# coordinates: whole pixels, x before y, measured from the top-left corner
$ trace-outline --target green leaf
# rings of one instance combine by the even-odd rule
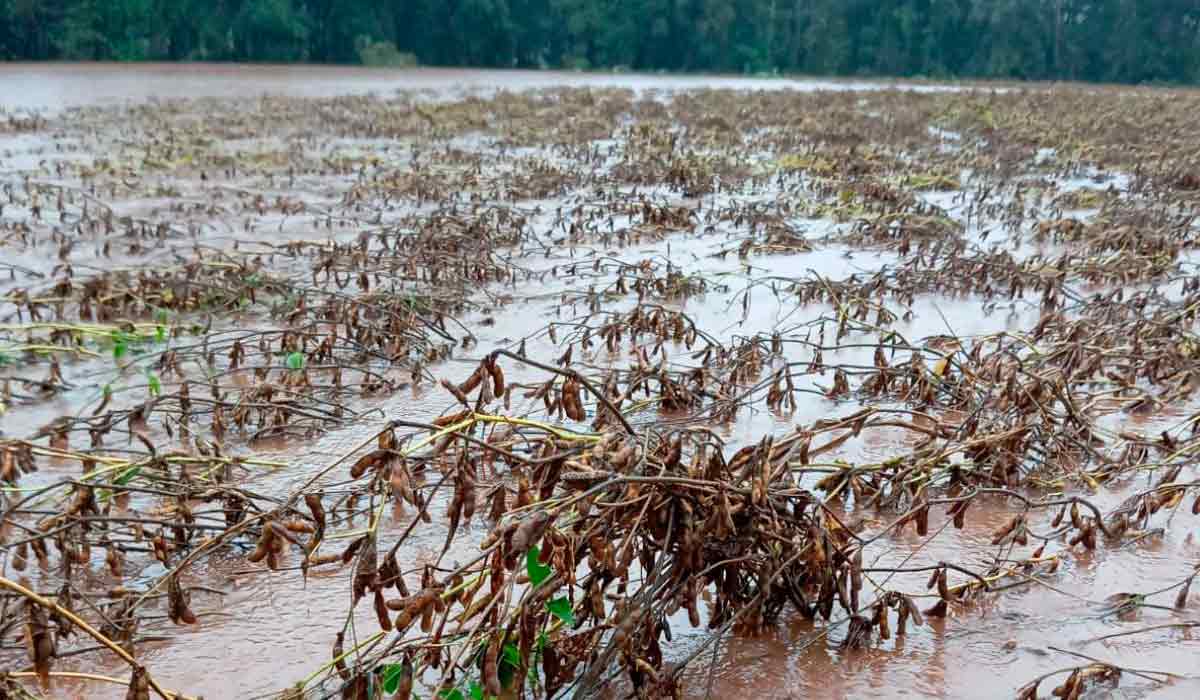
[[[164,343],[166,340],[166,327],[162,325],[156,325],[155,336],[156,342],[160,343]]]
[[[439,691],[438,698],[440,700],[466,700],[465,697],[461,691],[457,689],[444,689]]]
[[[384,666],[380,669],[382,684],[384,692],[390,695],[396,693],[404,677],[412,672],[411,665],[398,663]]]
[[[542,564],[538,561],[540,554],[540,549],[536,546],[532,546],[527,554],[527,573],[532,585],[536,587],[545,581],[550,575],[552,571],[551,567]]]
[[[478,681],[473,681],[470,683],[469,694],[472,700],[485,700],[485,695],[482,687]]]
[[[159,396],[161,393],[161,382],[157,374],[148,371],[147,376],[149,384],[148,388],[149,392],[152,396]]]
[[[303,369],[305,365],[305,356],[299,352],[293,352],[287,355],[286,362],[288,369],[297,371]]]
[[[122,338],[118,338],[115,342],[113,348],[113,356],[114,360],[118,360],[125,356],[128,350],[127,342]]]
[[[514,643],[505,643],[502,649],[502,653],[503,661],[514,667],[520,667],[520,650]]]
[[[131,482],[140,472],[142,467],[139,465],[133,465],[124,470],[113,480],[113,484],[119,486],[123,486]]]
[[[508,688],[512,687],[513,681],[521,665],[520,654],[519,648],[514,643],[506,643],[502,648],[501,656],[498,671],[499,680],[504,688]]]
[[[575,622],[571,603],[566,596],[557,598],[546,603],[546,606],[549,612],[569,626],[573,626]]]

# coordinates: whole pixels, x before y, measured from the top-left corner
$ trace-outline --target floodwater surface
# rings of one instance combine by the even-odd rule
[[[951,86],[881,81],[662,75],[631,73],[589,73],[585,72],[435,68],[396,69],[298,65],[190,64],[156,64],[0,63],[0,105],[7,110],[44,110],[179,98],[251,98],[266,95],[315,98],[368,93],[389,96],[400,90],[429,92],[430,96],[444,97],[470,93],[566,87],[624,88],[639,90],[673,90],[725,88],[744,90],[875,90],[894,86],[921,91],[957,89]]]
[[[715,420],[699,407],[669,412],[650,399],[627,416],[636,427],[685,423],[695,415],[724,443],[724,454],[864,409],[923,426],[964,423],[969,415],[949,406],[916,407],[911,400],[831,392],[841,367],[855,387],[873,369],[882,326],[916,348],[1030,337],[1044,316],[1036,293],[1014,298],[955,279],[903,299],[854,295],[873,276],[922,280],[921,255],[978,256],[978,269],[1012,259],[1052,278],[1050,260],[1081,243],[1070,237],[1035,239],[1031,224],[1004,229],[1011,218],[1049,219],[1065,209],[1050,200],[1086,189],[1095,200],[1069,210],[1085,224],[1097,219],[1103,198],[1132,197],[1132,180],[1122,172],[1054,171],[1023,160],[1038,182],[1003,185],[999,203],[979,184],[996,175],[954,169],[963,137],[949,128],[908,133],[888,105],[913,103],[924,120],[949,112],[920,102],[954,86],[915,85],[924,94],[900,97],[889,83],[435,69],[389,70],[276,66],[11,64],[0,67],[0,104],[8,114],[42,113],[43,123],[0,131],[0,172],[7,198],[0,213],[4,372],[13,389],[0,420],[1,437],[46,443],[57,418],[136,408],[157,381],[168,394],[182,380],[126,351],[101,318],[103,338],[61,358],[51,382],[39,323],[67,323],[69,317],[31,319],[22,300],[53,297],[66,269],[79,281],[127,269],[94,303],[151,288],[138,274],[166,274],[199,260],[187,278],[218,299],[222,282],[205,271],[251,263],[254,274],[294,290],[266,306],[258,299],[171,311],[170,326],[193,330],[141,343],[148,359],[174,349],[200,363],[199,338],[215,339],[220,368],[237,333],[275,332],[305,290],[324,289],[349,297],[403,278],[388,294],[412,294],[413,304],[457,309],[445,353],[391,366],[365,353],[345,372],[375,368],[390,381],[386,389],[344,399],[320,394],[346,412],[336,420],[318,400],[288,403],[321,417],[293,429],[229,431],[226,453],[251,458],[235,475],[239,486],[265,499],[285,499],[324,467],[350,455],[394,419],[426,424],[460,407],[431,377],[462,383],[487,353],[500,347],[551,364],[589,328],[593,345],[576,345],[574,363],[589,374],[644,363],[680,373],[693,366],[699,346],[628,332],[613,350],[598,339],[601,326],[630,327],[639,308],[686,319],[713,347],[781,337],[760,378],[792,365],[813,368],[795,375],[795,406],[788,411],[752,402],[729,419]],[[1041,675],[1095,661],[1178,676],[1166,684],[1128,673],[1088,697],[1191,698],[1200,692],[1195,676],[1200,641],[1189,627],[1196,606],[1171,610],[1172,591],[1130,615],[1105,611],[1110,595],[1168,590],[1193,573],[1200,554],[1190,496],[1167,521],[1159,514],[1143,535],[1090,550],[1048,537],[1042,557],[1057,560],[1052,574],[1033,567],[995,579],[995,588],[902,636],[845,649],[846,625],[806,619],[790,610],[761,634],[715,633],[676,611],[663,656],[671,664],[708,645],[682,674],[687,698],[1015,697],[1020,687]],[[163,687],[206,698],[268,697],[324,671],[335,634],[349,628],[347,647],[376,631],[368,603],[350,610],[353,566],[299,573],[300,554],[290,551],[277,572],[246,560],[253,541],[220,550],[186,570],[197,625],[172,625],[162,604],[140,626],[137,658]],[[939,598],[925,587],[930,568],[949,561],[974,572],[1016,566],[1041,542],[999,552],[992,535],[1014,514],[1012,498],[978,497],[963,528],[948,527],[947,505],[933,506],[930,536],[890,530],[865,552],[863,568],[877,590],[909,592],[925,608]],[[774,127],[746,128],[739,162],[679,161],[664,169],[635,157],[677,126],[641,98],[652,92],[681,114],[710,89],[737,95],[782,90],[797,135],[756,146]],[[836,164],[811,164],[794,173],[781,166],[815,144],[838,143],[868,164],[910,148],[938,162],[945,187],[919,191],[922,221],[911,253],[862,223],[875,215],[860,172],[831,185]],[[429,283],[430,260],[406,269],[402,250],[372,248],[363,272],[318,270],[322,250],[350,252],[380,230],[408,231],[435,214],[425,234],[485,238],[468,220],[492,208],[522,219],[518,242],[480,245],[477,261],[506,270],[506,278],[464,279],[450,292]],[[398,552],[403,571],[470,560],[491,526],[477,515],[443,555],[449,498],[442,492]],[[1136,413],[1125,411],[1128,395],[1113,391],[1113,408],[1099,401],[1085,407],[1117,452],[1118,435],[1170,436],[1187,445],[1191,400]],[[892,424],[867,429],[813,461],[825,465],[880,465],[922,448],[925,434]],[[1032,500],[1047,494],[1082,495],[1106,514],[1157,483],[1151,468],[1092,485],[1072,475],[1047,475],[1044,488],[1013,487]],[[95,554],[74,583],[90,592],[150,585],[167,568],[130,551],[124,583]],[[867,534],[879,532],[898,515],[839,496],[828,505]],[[127,678],[127,667],[107,653],[92,651],[60,659],[54,668]],[[125,697],[122,685],[63,677],[42,697]],[[414,525],[413,507],[388,503],[377,529],[383,547]],[[57,567],[16,570],[6,554],[0,572],[52,593],[63,581]],[[28,671],[20,633],[7,627],[0,642],[0,670]],[[78,475],[78,464],[63,459],[21,479],[24,490]],[[751,115],[728,113],[677,130],[721,137]],[[580,146],[571,130],[612,103],[613,125]],[[393,119],[429,97],[451,106],[426,114],[428,133]],[[161,451],[193,449],[163,420],[147,427]],[[509,382],[533,388],[548,377],[535,367],[505,364]],[[513,392],[510,415],[548,418],[540,400]],[[336,552],[371,521],[362,508],[328,544]],[[1186,274],[1128,282],[1180,297]],[[321,481],[332,499],[353,490],[344,466]],[[1029,530],[1050,533],[1057,508],[1030,512]],[[850,135],[847,121],[876,113],[879,131]],[[143,450],[132,434],[109,437],[112,454]],[[1064,311],[1113,285],[1096,275]],[[806,290],[847,289],[840,303],[805,299]],[[152,513],[162,503],[144,494],[127,505],[133,515]],[[258,386],[250,370],[231,369],[227,385]],[[687,215],[668,224],[647,214],[642,204]],[[696,169],[707,167],[716,190],[693,189]],[[902,191],[912,182],[888,174],[878,181]],[[482,481],[511,483],[498,465]],[[945,237],[945,248],[919,243],[921,235]],[[756,212],[773,212],[761,226],[745,223]],[[97,223],[100,210],[111,211],[112,231]],[[815,489],[818,475],[803,473],[800,486]],[[76,449],[88,444],[83,431],[69,438]],[[573,99],[590,106],[556,113]],[[1189,464],[1176,483],[1198,478]],[[952,586],[972,579],[951,569]],[[1041,684],[1042,698],[1065,676]],[[444,275],[470,274],[455,262]]]

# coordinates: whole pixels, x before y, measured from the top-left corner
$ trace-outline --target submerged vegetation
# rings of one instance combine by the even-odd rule
[[[1100,619],[1151,647],[1174,644],[1195,622],[1189,591],[1198,569],[1178,535],[1194,528],[1200,507],[1196,244],[1200,157],[1193,125],[1200,98],[1188,93],[1062,89],[1003,92],[644,92],[567,88],[485,95],[169,101],[9,119],[0,126],[9,160],[0,203],[2,403],[0,469],[0,697],[50,697],[67,684],[130,699],[229,696],[398,698],[703,697],[712,690],[720,648],[801,621],[799,648],[829,648],[848,677],[854,655],[882,649],[901,664],[908,638],[948,640],[947,624],[1018,606],[1031,589],[1064,599],[1070,615]],[[302,638],[328,651],[300,667],[277,660],[263,686],[250,669],[183,688],[168,651],[186,636],[236,646],[221,630],[251,612],[229,594],[248,578],[293,591],[292,607],[332,589],[339,613],[263,634]],[[1191,672],[1084,646],[1038,651],[1053,658],[1001,689],[1013,698],[1076,697],[1113,683],[1146,694]],[[1155,569],[1096,608],[1083,591],[1153,549]]]

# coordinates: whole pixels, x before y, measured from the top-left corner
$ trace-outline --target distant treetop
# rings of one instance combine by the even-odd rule
[[[454,65],[487,67],[616,68],[643,70],[998,78],[1200,83],[1200,3],[1193,0],[0,0],[0,58],[14,60],[220,61]]]

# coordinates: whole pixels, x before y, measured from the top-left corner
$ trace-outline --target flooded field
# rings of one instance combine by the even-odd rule
[[[327,68],[5,65],[0,77],[0,643],[0,698],[513,698],[1196,697],[1199,477],[1200,279],[1196,276],[1200,163],[1196,93],[1066,86],[996,89],[805,81],[433,70],[393,72]]]
[[[421,91],[426,98],[445,98],[473,93],[567,87],[620,88],[639,90],[676,90],[710,88],[749,90],[876,90],[894,87],[923,92],[955,91],[955,86],[924,83],[906,83],[889,80],[825,80],[687,75],[660,75],[629,73],[589,73],[560,71],[484,70],[441,68],[386,69],[328,66],[211,64],[140,64],[136,66],[115,66],[111,64],[47,63],[0,63],[0,84],[4,89],[3,107],[9,110],[53,111],[67,107],[128,104],[160,99],[215,97],[257,97],[265,95],[318,98],[370,94],[388,97],[400,91]]]

